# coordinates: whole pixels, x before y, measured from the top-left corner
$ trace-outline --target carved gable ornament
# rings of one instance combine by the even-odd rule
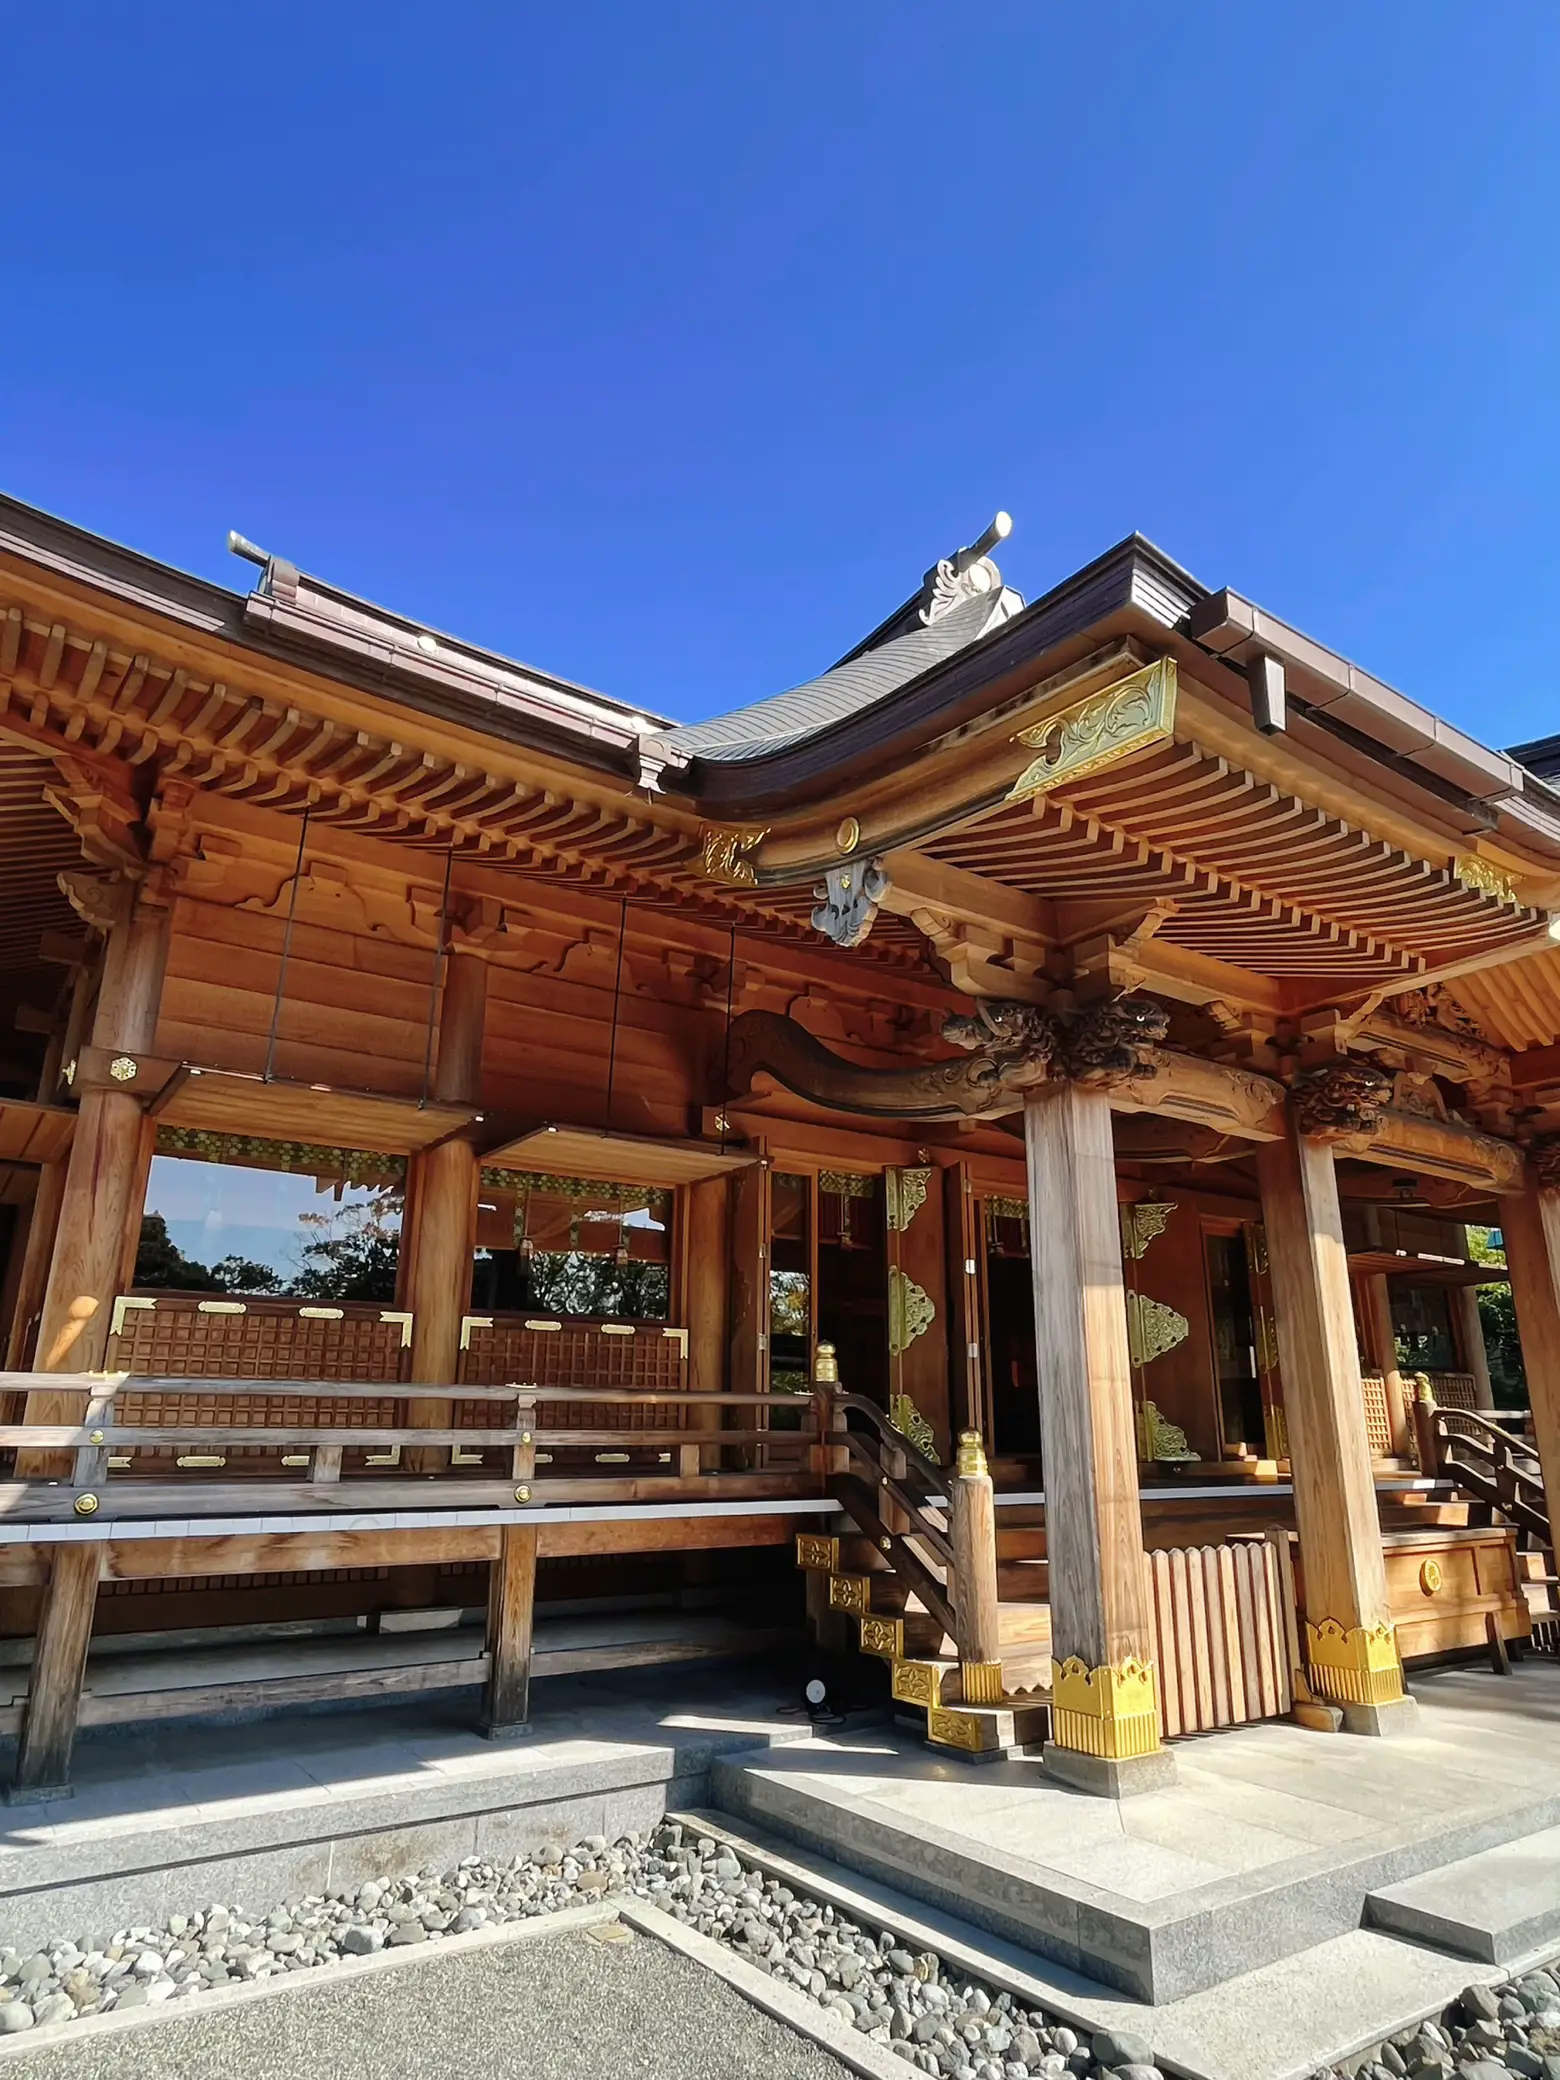
[[[824,880],[814,888],[815,906],[811,914],[812,926],[842,948],[854,948],[865,941],[876,919],[881,902],[891,882],[879,859],[853,861],[827,869]]]
[[[1017,733],[1017,741],[1039,752],[1015,782],[1006,799],[1018,802],[1067,783],[1172,740],[1177,686],[1177,667],[1172,659],[1163,658],[1098,693],[1092,694]]]

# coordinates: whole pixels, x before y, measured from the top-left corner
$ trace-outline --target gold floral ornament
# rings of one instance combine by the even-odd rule
[[[1176,664],[1165,657],[1096,694],[1088,696],[1017,733],[1016,741],[1040,752],[1017,778],[1006,799],[1022,801],[1172,740],[1177,686]]]
[[[922,1456],[935,1464],[939,1463],[934,1430],[907,1393],[891,1397],[888,1413],[890,1423]]]
[[[768,826],[746,830],[707,826],[701,832],[701,861],[704,874],[709,879],[737,886],[757,886],[757,872],[751,856],[768,834]]]
[[[138,1073],[138,1066],[134,1058],[127,1055],[121,1055],[114,1058],[109,1065],[109,1074],[113,1080],[122,1084],[134,1080]]]
[[[936,1315],[935,1305],[926,1291],[897,1266],[892,1266],[889,1273],[889,1345],[891,1355],[899,1356],[929,1328]]]
[[[1500,901],[1514,904],[1518,901],[1512,876],[1477,855],[1464,855],[1453,860],[1452,872],[1455,879],[1467,888]]]
[[[1128,1290],[1126,1297],[1127,1326],[1130,1355],[1134,1365],[1145,1366],[1179,1346],[1189,1336],[1190,1324],[1186,1317],[1162,1302]]]

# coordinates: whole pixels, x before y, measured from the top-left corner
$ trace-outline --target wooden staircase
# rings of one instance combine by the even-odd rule
[[[1042,1741],[1049,1732],[1051,1663],[1043,1529],[1016,1526],[999,1552],[989,1475],[978,1435],[965,1432],[954,1468],[941,1468],[894,1428],[876,1404],[838,1390],[827,1345],[819,1348],[820,1471],[855,1532],[796,1537],[797,1566],[828,1581],[820,1602],[833,1619],[854,1627],[856,1648],[889,1663],[891,1696],[901,1705],[925,1712],[928,1741],[970,1756],[999,1754]]]
[[[1417,1408],[1422,1460],[1435,1477],[1453,1484],[1453,1497],[1444,1499],[1403,1498],[1403,1514],[1409,1522],[1482,1524],[1504,1521],[1516,1527],[1517,1563],[1534,1628],[1534,1644],[1549,1652],[1560,1652],[1560,1569],[1538,1460],[1531,1444],[1479,1412],[1420,1403]]]

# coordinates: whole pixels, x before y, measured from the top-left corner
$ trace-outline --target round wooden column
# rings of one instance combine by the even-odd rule
[[[1411,1454],[1414,1433],[1411,1400],[1397,1360],[1390,1291],[1385,1273],[1366,1273],[1359,1281],[1361,1313],[1366,1334],[1366,1354],[1382,1378],[1388,1417],[1390,1445],[1393,1455],[1403,1459]]]
[[[1161,1744],[1155,1637],[1141,1524],[1137,1448],[1109,1096],[1059,1080],[1025,1103],[1025,1119],[1054,1668],[1053,1738],[1044,1752],[1047,1766],[1077,1786],[1115,1796],[1159,1788],[1174,1778],[1174,1760]]]
[[[1498,1204],[1533,1419],[1535,1439],[1552,1533],[1560,1523],[1560,1188],[1533,1183],[1521,1196],[1503,1197]]]
[[[458,1370],[461,1326],[469,1304],[475,1243],[480,1164],[475,1145],[461,1134],[414,1157],[416,1174],[408,1193],[403,1249],[409,1252],[409,1269],[401,1297],[413,1316],[410,1372],[413,1382],[452,1386]],[[477,955],[457,949],[449,954],[444,981],[433,1094],[441,1103],[476,1104],[480,1097],[481,1061],[487,997],[487,963]],[[408,1402],[408,1424],[428,1428],[448,1427],[452,1410],[448,1400],[418,1397]],[[413,1472],[438,1471],[448,1461],[445,1450],[432,1448],[407,1455]]]
[[[1262,1145],[1257,1160],[1281,1367],[1304,1583],[1305,1655],[1311,1683],[1321,1698],[1342,1710],[1345,1726],[1359,1733],[1410,1732],[1417,1722],[1417,1709],[1405,1695],[1386,1579],[1334,1158],[1330,1145],[1299,1132],[1291,1116],[1284,1138]]]
[[[1453,1315],[1457,1330],[1459,1350],[1464,1369],[1472,1376],[1475,1384],[1475,1402],[1478,1410],[1487,1413],[1495,1408],[1493,1389],[1476,1285],[1459,1284],[1450,1288]]]
[[[78,1120],[67,1168],[35,1356],[35,1369],[46,1371],[100,1370],[106,1360],[113,1301],[133,1265],[144,1196],[146,1119],[140,1099],[114,1084],[93,1084],[81,1091]],[[137,900],[110,933],[92,1036],[93,1048],[118,1055],[153,1050],[169,941],[170,911]],[[69,1396],[70,1410],[57,1414],[29,1405],[30,1420],[67,1420],[78,1397]]]

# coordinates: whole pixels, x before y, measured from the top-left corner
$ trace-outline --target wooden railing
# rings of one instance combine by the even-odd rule
[[[731,1495],[796,1492],[796,1476],[728,1470],[722,1463],[728,1449],[754,1445],[769,1434],[755,1419],[769,1405],[766,1395],[596,1389],[591,1405],[604,1419],[599,1425],[557,1424],[556,1412],[577,1413],[576,1390],[530,1383],[459,1387],[463,1400],[480,1411],[484,1427],[413,1428],[383,1417],[398,1407],[398,1383],[268,1379],[262,1420],[253,1420],[254,1384],[244,1379],[202,1379],[199,1419],[141,1420],[181,1400],[182,1379],[119,1375],[0,1373],[0,1393],[80,1394],[84,1404],[79,1420],[0,1425],[0,1448],[71,1452],[69,1479],[0,1481],[0,1517],[41,1523],[94,1517],[102,1510],[135,1517],[329,1510],[461,1507],[660,1498],[690,1490]],[[638,1457],[653,1449],[655,1464],[611,1476],[594,1467],[586,1477],[548,1462],[564,1446]],[[400,1463],[402,1447],[450,1447],[453,1461],[448,1473],[411,1479]],[[712,1427],[666,1432],[646,1425],[687,1414]],[[473,1464],[477,1452],[498,1456],[499,1469]],[[808,1448],[816,1441],[810,1423],[802,1434]]]
[[[820,1381],[815,1384],[816,1433],[823,1448],[819,1456],[832,1493],[865,1536],[870,1537],[925,1608],[956,1638],[959,1631],[954,1576],[954,1553],[946,1501],[949,1475],[892,1425],[883,1411],[869,1400]]]
[[[1419,1402],[1415,1408],[1425,1472],[1451,1480],[1502,1512],[1511,1522],[1549,1549],[1554,1543],[1540,1468],[1532,1446],[1485,1413]]]

